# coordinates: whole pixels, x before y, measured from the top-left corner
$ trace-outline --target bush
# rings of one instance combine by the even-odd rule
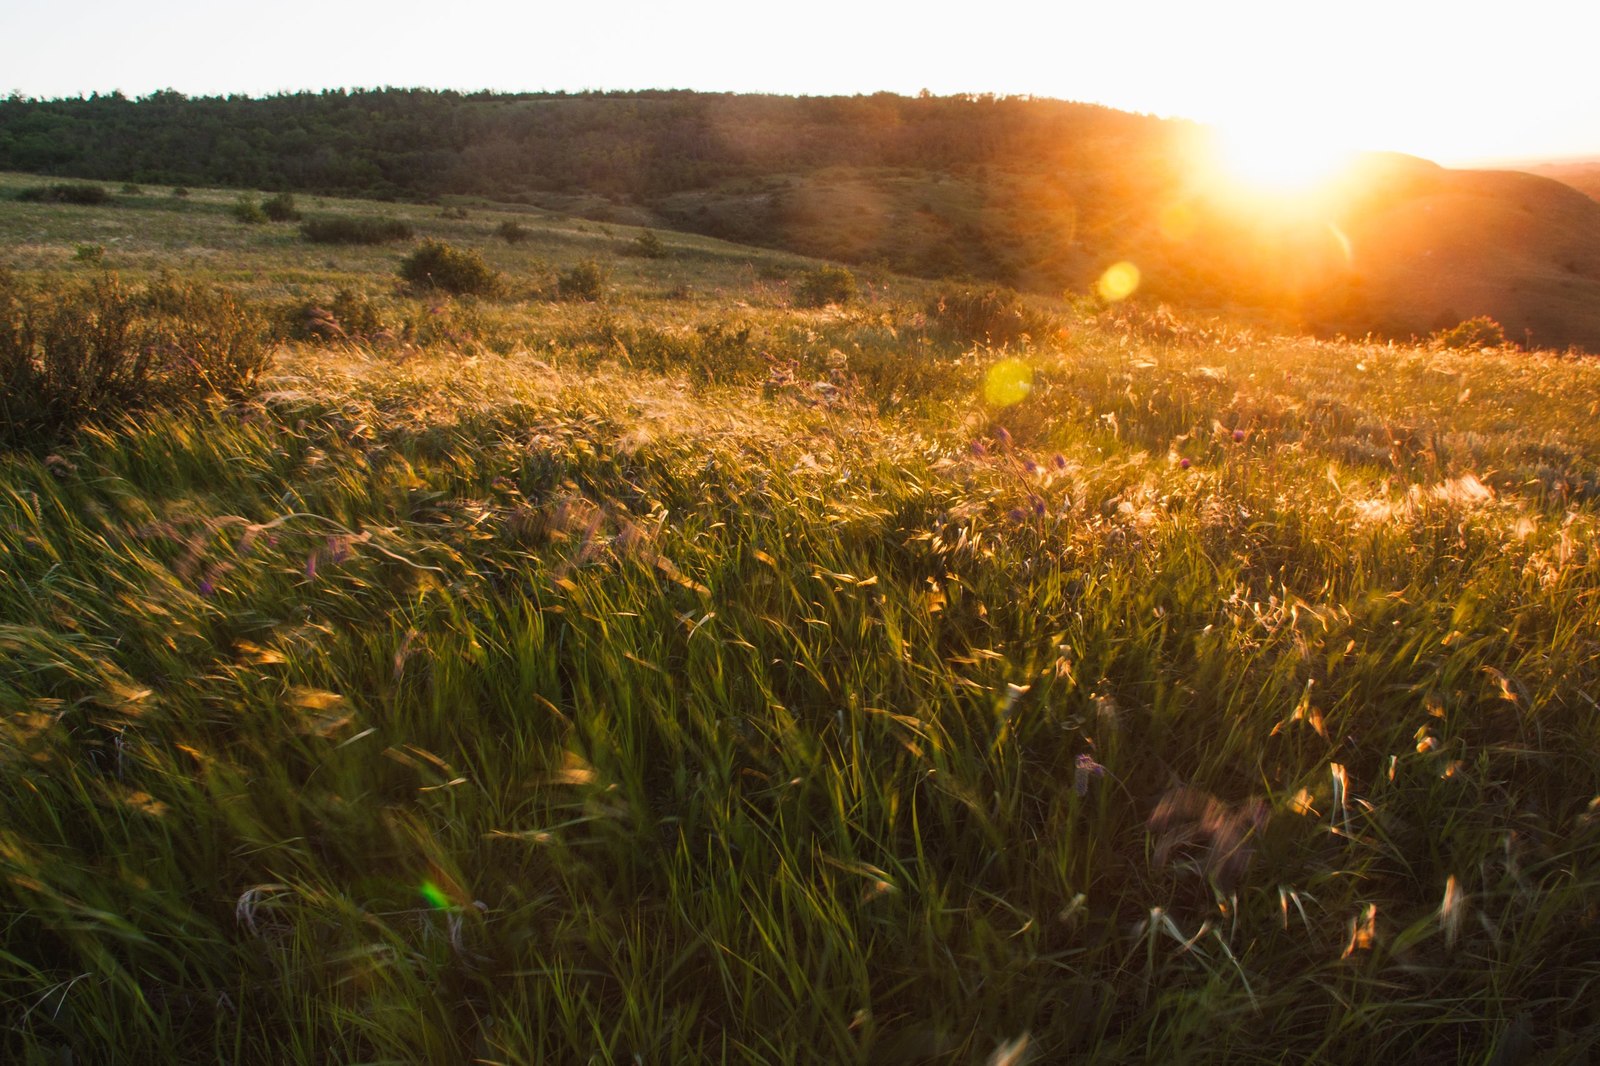
[[[186,198],[190,196],[190,191],[186,187],[180,186],[175,186],[171,191],[171,195],[176,198]]]
[[[18,201],[73,204],[78,205],[100,205],[112,202],[111,194],[101,185],[91,183],[58,183],[47,186],[33,187],[21,190],[16,196]]]
[[[387,219],[340,217],[307,220],[301,224],[302,236],[314,243],[372,245],[411,239],[414,233],[410,225],[402,221]]]
[[[274,222],[300,221],[301,215],[298,210],[292,193],[282,192],[264,202],[260,207],[267,218]]]
[[[664,259],[669,257],[670,253],[657,234],[651,230],[646,230],[632,241],[627,250],[627,254],[640,258],[653,259]]]
[[[947,291],[938,296],[927,308],[928,318],[932,324],[964,342],[981,341],[993,346],[1003,346],[1019,342],[1022,338],[1040,335],[1051,328],[1049,317],[1029,308],[1015,291],[998,286]]]
[[[500,276],[474,251],[458,249],[442,242],[428,240],[402,262],[398,272],[401,278],[418,288],[434,289],[457,295],[493,295],[500,290]]]
[[[1505,346],[1507,342],[1503,327],[1490,316],[1479,316],[1462,321],[1453,327],[1436,331],[1429,337],[1433,346],[1453,349],[1476,348],[1496,348]]]
[[[331,299],[323,301],[308,300],[295,302],[282,309],[278,318],[280,335],[287,339],[312,342],[331,343],[345,340],[370,341],[389,330],[376,306],[362,294],[346,289],[339,289]]]
[[[858,288],[855,276],[848,269],[833,265],[825,265],[803,276],[797,291],[797,299],[802,307],[820,307],[832,304],[846,305],[856,297]]]
[[[514,220],[503,221],[493,232],[508,244],[517,244],[528,238],[530,231]]]
[[[241,195],[236,201],[232,209],[232,213],[237,220],[248,225],[265,224],[268,220],[268,216],[258,202],[251,198]]]
[[[584,260],[570,270],[559,274],[557,282],[557,292],[560,299],[593,302],[603,299],[609,278],[609,270],[602,264],[594,260]]]
[[[123,287],[114,274],[101,275],[87,284],[30,289],[8,273],[0,272],[0,447],[45,445],[89,420],[152,407],[183,408],[216,396],[235,400],[251,392],[268,359],[260,317],[225,291],[165,279],[138,293]]]
[[[470,216],[468,211],[465,207],[459,206],[450,206],[444,208],[440,214],[440,218],[455,220],[467,220]]]
[[[96,244],[83,244],[75,246],[74,261],[97,263],[103,259],[105,250],[103,246]]]
[[[136,196],[143,196],[143,189],[138,185],[131,182],[126,182],[120,187],[120,191],[123,195]]]

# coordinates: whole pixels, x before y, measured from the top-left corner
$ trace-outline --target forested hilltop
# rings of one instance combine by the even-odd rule
[[[1115,159],[1173,124],[1093,105],[1004,97],[785,97],[684,92],[472,94],[418,88],[292,93],[260,99],[242,96],[193,98],[168,90],[135,100],[119,94],[44,101],[12,97],[0,104],[0,168],[105,179],[286,189],[375,197],[481,196],[513,201],[541,193],[581,191],[649,199],[730,180],[835,166],[884,166],[934,169],[1014,162],[1071,167],[1079,159]]]
[[[1193,124],[1049,99],[983,96],[784,97],[663,91],[571,94],[506,94],[386,89],[193,99],[169,90],[136,100],[117,94],[62,100],[0,101],[0,169],[138,183],[216,185],[399,199],[478,199],[525,204],[606,221],[661,226],[933,277],[969,277],[1041,292],[1088,291],[1114,262],[1137,265],[1144,299],[1267,317],[1290,327],[1324,333],[1424,334],[1478,315],[1492,316],[1519,342],[1600,350],[1600,205],[1556,182],[1519,174],[1449,171],[1410,157],[1368,157],[1313,202],[1264,213],[1256,200],[1220,193],[1198,177],[1194,147],[1203,131]]]

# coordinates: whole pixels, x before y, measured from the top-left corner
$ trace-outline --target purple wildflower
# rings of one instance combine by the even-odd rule
[[[980,440],[975,440],[970,443],[969,449],[972,455],[979,458],[985,457],[988,453],[987,447]]]
[[[1232,438],[1236,443],[1245,441],[1246,436],[1244,429],[1237,429],[1233,431]]]
[[[1059,471],[1063,471],[1067,468],[1068,462],[1064,454],[1060,453],[1056,453],[1052,460],[1054,467]]]
[[[1090,779],[1103,776],[1106,772],[1106,768],[1100,764],[1090,755],[1086,753],[1081,753],[1076,758],[1075,765],[1074,788],[1079,796],[1087,796]]]
[[[1040,466],[1032,459],[1024,460],[1023,466],[1025,471],[1031,475],[1037,475],[1041,470]]]
[[[1192,464],[1190,458],[1184,457],[1179,461],[1180,468],[1186,470],[1190,468]]]
[[[1032,505],[1034,513],[1041,517],[1046,514],[1047,508],[1045,500],[1041,497],[1037,496],[1032,496]]]
[[[1000,426],[995,428],[994,434],[995,438],[1000,445],[1008,447],[1012,444],[1012,438],[1006,427]]]
[[[1008,516],[1012,522],[1020,523],[1026,519],[1026,512],[1020,508],[1013,508],[1008,512]]]
[[[211,579],[208,577],[202,579],[198,585],[198,594],[204,598],[211,598],[216,592],[215,586]]]

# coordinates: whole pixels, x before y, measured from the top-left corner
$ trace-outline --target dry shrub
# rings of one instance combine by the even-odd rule
[[[11,447],[48,443],[89,420],[140,409],[191,406],[214,396],[235,400],[251,392],[268,359],[261,317],[226,291],[165,278],[140,291],[127,288],[111,273],[84,284],[27,285],[9,272],[0,271],[0,446]]]

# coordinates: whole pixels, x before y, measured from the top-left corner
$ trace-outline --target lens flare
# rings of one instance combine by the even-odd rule
[[[1032,387],[1032,368],[1021,359],[1009,358],[996,363],[989,370],[985,378],[984,393],[989,406],[1002,407],[1012,406],[1026,398]]]
[[[1101,298],[1109,302],[1118,302],[1131,296],[1139,287],[1141,280],[1141,273],[1136,265],[1126,260],[1111,265],[1102,275],[1096,285],[1096,289]]]
[[[1349,238],[1340,227],[1330,221],[1328,227],[1346,262],[1353,263],[1354,259],[1353,247]]]
[[[424,880],[419,888],[419,893],[428,904],[437,910],[447,910],[451,908],[452,902],[446,893],[430,880]]]

